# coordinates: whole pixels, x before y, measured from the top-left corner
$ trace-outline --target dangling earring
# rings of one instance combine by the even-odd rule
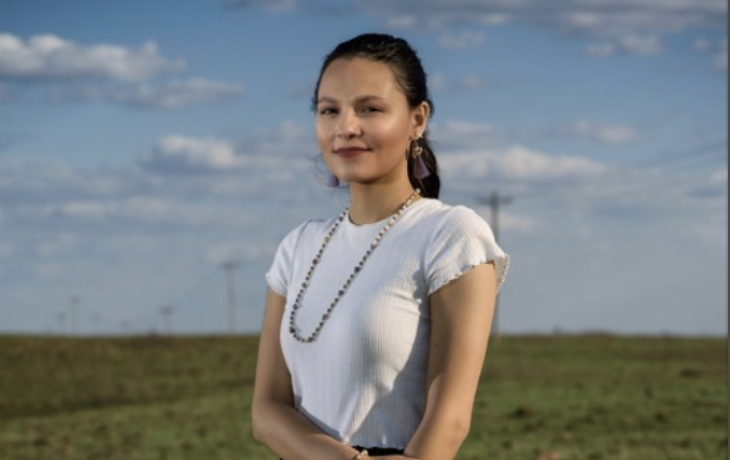
[[[339,187],[339,179],[335,175],[328,171],[327,176],[327,186],[331,188],[335,188]]]
[[[422,155],[423,151],[423,147],[419,143],[420,138],[413,141],[411,145],[411,157],[413,160],[413,176],[417,179],[421,180],[426,178],[430,176],[430,172],[427,167],[423,159]]]

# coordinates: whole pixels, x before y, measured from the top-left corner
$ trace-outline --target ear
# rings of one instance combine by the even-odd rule
[[[411,116],[412,118],[412,132],[411,136],[413,140],[420,138],[426,130],[428,121],[430,114],[430,105],[424,101],[412,110]]]

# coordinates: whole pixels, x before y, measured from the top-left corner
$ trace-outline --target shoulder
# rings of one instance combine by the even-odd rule
[[[452,205],[446,204],[438,200],[432,199],[424,207],[423,219],[427,221],[429,225],[435,233],[445,232],[448,233],[456,231],[461,232],[487,231],[491,233],[489,225],[476,211],[466,206],[460,205]]]
[[[430,213],[434,220],[431,226],[431,236],[424,261],[429,279],[429,295],[436,291],[445,284],[461,276],[475,266],[489,262],[494,261],[498,285],[498,289],[503,283],[509,262],[509,258],[497,243],[493,231],[487,222],[474,210],[465,206],[451,206],[444,204],[434,204]]]
[[[328,230],[335,222],[339,218],[339,215],[325,219],[324,218],[305,220],[290,230],[284,238],[289,238],[293,236],[306,235],[319,233],[319,232]]]
[[[280,245],[282,246],[294,248],[300,240],[304,239],[305,240],[318,236],[324,232],[333,224],[335,219],[315,219],[305,221],[288,231],[281,241]]]

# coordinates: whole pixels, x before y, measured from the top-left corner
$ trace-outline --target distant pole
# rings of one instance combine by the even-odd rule
[[[235,334],[236,326],[236,297],[235,272],[239,264],[233,261],[228,261],[223,264],[224,271],[225,269],[227,276],[228,309],[228,316],[229,330],[230,334]]]
[[[172,333],[172,329],[171,316],[174,311],[174,307],[170,305],[165,305],[160,307],[160,311],[163,317],[164,326],[163,326],[168,335]]]
[[[65,335],[67,333],[66,328],[66,322],[67,314],[64,312],[59,312],[57,316],[59,328],[59,331],[61,335]]]
[[[500,206],[508,204],[512,202],[512,197],[500,196],[497,191],[493,191],[487,199],[480,199],[479,202],[490,205],[490,223],[496,242],[499,243],[499,214]],[[496,338],[498,343],[501,337],[499,318],[499,293],[495,300],[495,306],[492,330]]]
[[[91,321],[94,325],[93,329],[93,333],[98,334],[102,333],[101,332],[101,327],[102,319],[100,314],[98,313],[92,313],[91,316]]]

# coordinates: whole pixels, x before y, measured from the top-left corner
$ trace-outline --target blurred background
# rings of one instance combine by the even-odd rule
[[[281,237],[304,219],[331,217],[346,205],[348,195],[325,187],[314,134],[310,99],[323,57],[338,43],[361,32],[380,31],[405,37],[418,50],[428,73],[436,111],[430,126],[442,171],[444,202],[474,207],[496,230],[513,263],[499,303],[498,326],[501,332],[727,335],[727,2],[720,0],[634,0],[422,1],[235,0],[127,2],[24,0],[1,0],[0,5],[0,333],[100,335],[166,333],[256,333],[261,323],[266,272]]]

